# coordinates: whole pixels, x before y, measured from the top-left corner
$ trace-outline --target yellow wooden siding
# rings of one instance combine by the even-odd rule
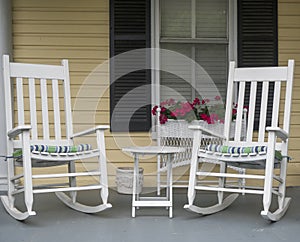
[[[31,0],[13,0],[13,53],[15,61],[34,63],[58,64],[62,58],[69,59],[71,82],[72,101],[74,112],[74,132],[79,131],[97,124],[109,124],[109,73],[107,61],[109,57],[109,0],[53,0],[49,1]],[[292,58],[296,59],[295,79],[291,125],[290,153],[293,159],[289,164],[288,175],[288,185],[300,185],[300,150],[298,145],[300,141],[300,33],[300,0],[279,0],[279,64],[283,65],[287,64],[287,59]],[[152,143],[149,133],[132,133],[130,137],[126,134],[112,134],[106,132],[108,162],[108,167],[110,178],[110,186],[115,186],[114,180],[115,170],[117,166],[132,166],[132,157],[120,151],[120,147],[129,145],[131,141],[136,145],[148,145]],[[152,185],[154,180],[154,173],[156,166],[155,159],[153,158],[149,161],[142,161],[142,165],[145,169],[146,183]],[[83,138],[81,142],[90,142],[91,138]],[[93,70],[101,65],[101,72]],[[178,169],[177,173],[181,174],[182,170]]]
[[[31,0],[13,0],[13,55],[15,61],[34,63],[59,64],[62,59],[69,59],[73,111],[74,133],[98,124],[109,124],[109,71],[107,62],[109,58],[109,0],[74,0],[70,1],[54,0],[49,1]],[[123,166],[132,166],[132,158],[128,154],[124,154],[120,151],[120,147],[128,145],[130,142],[128,137],[125,133],[112,136],[107,130],[106,134],[108,162],[108,169],[110,177],[110,186],[115,186],[114,178],[116,167]],[[145,145],[152,144],[148,134],[140,133],[130,135],[134,145]],[[155,169],[154,160],[145,166],[146,173],[151,174],[153,169]],[[95,143],[93,138],[84,138],[79,141],[84,142]],[[29,114],[27,112],[25,117],[29,118]],[[29,107],[26,103],[26,108],[28,111]]]
[[[280,65],[286,65],[288,59],[295,59],[295,70],[293,96],[292,110],[291,119],[291,136],[289,146],[290,155],[292,159],[289,164],[288,170],[287,185],[300,185],[300,146],[299,148],[300,140],[300,0],[278,0],[278,28],[279,62]]]

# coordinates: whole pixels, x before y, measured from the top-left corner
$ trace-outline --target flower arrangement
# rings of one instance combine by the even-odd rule
[[[169,119],[178,120],[185,120],[189,122],[196,120],[204,120],[209,124],[213,124],[217,122],[224,123],[224,112],[225,114],[224,104],[221,103],[221,96],[216,96],[213,104],[210,104],[210,99],[204,99],[200,100],[199,98],[194,98],[193,102],[185,101],[186,102],[178,101],[177,102],[173,99],[169,99],[165,101],[160,104],[160,115],[159,119],[161,124],[166,123]],[[152,114],[156,116],[157,112],[158,106],[154,106],[152,110]]]

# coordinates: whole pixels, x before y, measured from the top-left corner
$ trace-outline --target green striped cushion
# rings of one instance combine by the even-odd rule
[[[208,151],[231,154],[246,154],[255,153],[259,154],[261,152],[267,152],[267,146],[259,146],[247,147],[229,146],[218,145],[214,144],[209,144],[211,145],[207,145],[205,149]],[[282,156],[281,152],[276,150],[275,153],[275,158],[278,160],[282,160]]]
[[[57,153],[69,153],[80,152],[90,150],[92,149],[92,146],[89,144],[79,144],[81,145],[73,146],[60,146],[42,145],[32,145],[30,146],[31,152],[38,152]],[[14,157],[18,157],[22,155],[22,150],[20,149],[18,150],[16,150],[13,154]]]

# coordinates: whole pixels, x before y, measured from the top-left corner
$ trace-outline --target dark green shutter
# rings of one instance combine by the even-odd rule
[[[238,0],[238,67],[274,66],[278,66],[278,35],[277,12],[277,0]],[[267,125],[270,125],[272,109],[274,86],[270,84],[268,103]],[[261,86],[259,86],[257,98],[254,128],[258,129],[260,106]],[[246,92],[246,101],[249,102],[249,95],[247,98],[247,90]]]
[[[151,123],[151,90],[150,86],[151,82],[150,69],[150,51],[140,51],[139,54],[128,55],[125,59],[117,57],[116,59],[112,58],[118,55],[129,51],[140,50],[151,47],[150,30],[150,0],[110,0],[110,56],[111,60],[110,65],[110,109],[111,131],[119,132],[120,131],[149,131]]]

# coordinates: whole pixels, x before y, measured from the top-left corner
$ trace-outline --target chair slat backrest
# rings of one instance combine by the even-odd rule
[[[35,64],[15,63],[9,61],[9,56],[3,55],[4,71],[4,81],[6,105],[6,110],[7,130],[11,130],[14,126],[27,124],[31,125],[31,136],[32,142],[48,144],[52,143],[59,144],[70,144],[70,138],[73,131],[72,124],[70,90],[68,60],[63,60],[61,65],[49,65]],[[15,97],[17,102],[14,104]],[[15,121],[13,117],[18,118]]]
[[[294,68],[294,60],[288,60],[288,66],[282,67],[263,67],[239,68],[235,67],[235,62],[230,62],[228,81],[228,85],[226,105],[224,136],[229,140],[230,125],[232,118],[232,106],[234,99],[238,102],[234,141],[229,141],[241,145],[257,144],[260,145],[266,144],[266,125],[268,105],[269,91],[271,83],[274,84],[274,89],[272,107],[272,111],[271,126],[277,127],[279,123],[279,119],[280,107],[283,107],[280,103],[284,101],[283,120],[283,129],[287,132],[289,132],[292,95],[293,76]],[[249,99],[247,115],[247,128],[245,141],[241,141],[242,139],[241,135],[243,116],[243,110],[245,105],[246,89]],[[257,100],[260,100],[259,124],[257,133],[254,130],[254,122],[256,113]],[[261,86],[261,92],[258,91],[259,86]]]
[[[47,94],[48,96],[47,89],[47,80],[43,78],[40,81],[41,94],[42,112],[43,133],[43,138],[44,140],[48,140],[50,139],[49,130],[49,120],[48,111],[49,113],[48,106],[48,99]],[[18,92],[17,95],[19,95]]]
[[[60,138],[61,140],[61,129],[59,128],[60,126],[61,121],[60,116],[60,103],[56,100],[59,100],[59,91],[58,93],[59,87],[57,78],[56,80],[55,78],[52,82],[53,101],[53,103],[54,119],[55,135],[55,139],[59,140]]]
[[[35,84],[35,79],[33,78],[29,78],[29,94],[31,98],[30,99],[30,111],[31,109],[30,115],[31,123],[33,124],[32,129],[32,139],[37,140],[38,136],[37,125],[36,126],[37,122],[36,107],[36,101]]]

